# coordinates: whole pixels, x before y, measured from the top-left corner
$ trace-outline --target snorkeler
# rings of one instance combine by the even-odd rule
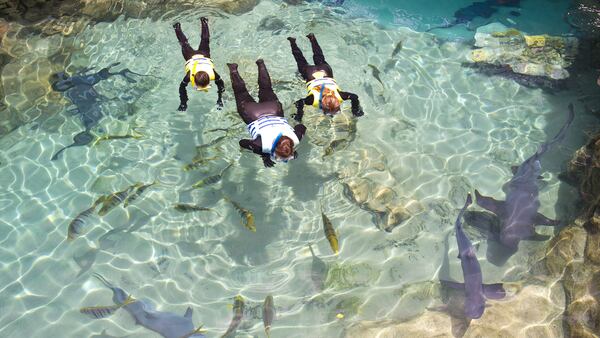
[[[201,34],[201,41],[198,50],[193,49],[181,29],[179,21],[173,25],[178,40],[182,48],[182,53],[186,61],[185,68],[186,73],[179,87],[180,104],[178,108],[179,111],[185,111],[187,108],[188,95],[185,87],[191,82],[192,87],[199,91],[203,91],[207,92],[210,87],[210,81],[214,81],[218,89],[217,107],[220,109],[223,105],[222,98],[222,94],[224,91],[224,83],[220,76],[214,69],[214,65],[210,57],[209,35],[208,20],[205,16],[201,20],[202,29]]]
[[[259,103],[256,102],[248,92],[244,81],[238,72],[238,65],[228,63],[232,85],[238,111],[253,139],[242,139],[239,143],[241,147],[252,151],[261,156],[266,167],[272,167],[276,161],[286,162],[297,157],[295,149],[305,133],[306,128],[303,124],[299,124],[292,128],[284,117],[282,106],[272,88],[271,80],[263,60],[259,58],[256,62],[258,67]]]
[[[296,38],[288,37],[291,45],[292,53],[296,61],[299,72],[307,83],[308,97],[296,101],[297,114],[293,117],[298,121],[301,121],[304,113],[303,109],[304,105],[311,105],[321,109],[326,115],[334,115],[340,111],[341,102],[345,100],[351,100],[352,106],[352,114],[357,117],[364,115],[359,102],[358,96],[352,93],[340,91],[339,87],[333,77],[333,73],[330,65],[326,62],[322,51],[313,33],[306,35],[311,43],[315,65],[309,65],[296,43]]]

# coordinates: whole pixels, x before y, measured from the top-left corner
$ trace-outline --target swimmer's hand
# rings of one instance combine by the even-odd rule
[[[267,155],[262,155],[263,163],[265,167],[273,167],[275,164],[275,162],[271,160],[271,158]]]
[[[299,100],[295,102],[295,104],[297,111],[294,115],[293,113],[292,116],[297,122],[301,122],[304,113],[303,110],[304,104],[303,100]]]
[[[352,112],[355,117],[359,117],[364,115],[364,113],[361,107],[359,107],[359,108]]]
[[[181,29],[180,23],[178,22],[177,22],[173,24],[173,28],[176,29]]]
[[[182,104],[179,105],[178,110],[179,111],[186,111],[187,109],[187,104],[182,103]]]

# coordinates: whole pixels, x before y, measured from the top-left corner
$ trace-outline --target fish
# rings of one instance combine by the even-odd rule
[[[189,204],[175,204],[174,207],[177,211],[184,212],[206,211],[214,211],[210,208],[202,207],[197,205]]]
[[[323,211],[322,206],[321,208],[322,217],[324,228],[324,232],[325,236],[329,243],[331,248],[336,256],[339,252],[339,250],[338,239],[336,233],[331,222],[328,218]]]
[[[238,295],[234,298],[233,313],[233,317],[227,330],[220,338],[229,337],[234,337],[235,333],[243,318],[244,310],[244,305],[245,307],[243,296]]]
[[[553,220],[537,212],[540,206],[538,181],[541,173],[541,165],[540,160],[543,154],[550,149],[553,145],[562,141],[574,119],[573,105],[569,104],[567,120],[554,138],[547,142],[540,145],[537,151],[520,165],[511,179],[505,186],[506,190],[506,201],[499,201],[481,194],[475,189],[477,204],[483,208],[497,215],[501,221],[501,230],[497,237],[502,245],[511,255],[518,250],[519,241],[527,239],[534,240],[539,239],[541,235],[537,234],[535,230],[535,225],[557,226],[561,222]]]
[[[480,2],[474,2],[467,6],[460,8],[456,11],[455,11],[453,20],[442,25],[429,28],[426,32],[436,29],[453,27],[459,24],[468,24],[476,18],[480,17],[487,19],[489,18],[498,11],[498,7],[515,7],[519,6],[520,0],[510,0],[506,1],[492,0],[488,0]]]
[[[68,229],[67,240],[71,241],[77,238],[82,235],[84,226],[85,226],[86,220],[91,214],[95,212],[97,205],[103,201],[102,197],[95,201],[91,207],[79,213],[69,224]]]
[[[104,135],[96,138],[96,139],[93,144],[93,146],[94,146],[103,141],[109,140],[120,139],[140,139],[144,136],[143,135],[134,131],[130,134],[122,135]]]
[[[403,46],[403,40],[400,40],[396,45],[393,51],[392,50],[391,58],[393,58],[402,50]]]
[[[462,218],[466,210],[472,203],[472,199],[471,194],[468,194],[464,205],[459,214],[455,223],[455,229],[460,261],[464,279],[464,283],[459,283],[451,281],[441,280],[442,285],[450,288],[464,290],[465,295],[464,306],[464,317],[470,319],[477,319],[481,317],[485,309],[486,298],[493,299],[500,299],[505,297],[506,293],[503,288],[502,283],[492,284],[483,284],[483,280],[481,268],[477,259],[475,249],[469,239],[464,232],[462,222]]]
[[[345,146],[349,143],[348,140],[344,139],[338,139],[331,141],[329,145],[327,146],[325,150],[325,154],[322,156],[325,157],[333,154],[335,150],[341,147]]]
[[[325,283],[327,276],[329,270],[327,264],[314,253],[313,249],[311,244],[309,244],[309,249],[311,253],[312,258],[311,273],[311,279],[316,289],[320,291],[324,289]]]
[[[189,306],[186,310],[183,316],[168,312],[158,311],[154,309],[154,305],[148,300],[141,299],[122,306],[135,320],[135,323],[159,334],[166,338],[205,338],[201,331],[202,325],[197,328],[194,327],[192,317],[193,311]],[[113,292],[113,301],[118,305],[124,303],[128,297],[124,290],[113,285],[96,272],[94,276]]]
[[[380,77],[381,72],[379,70],[377,67],[371,64],[368,64],[368,65],[372,70],[372,74],[375,79],[385,88],[385,86]]]
[[[199,159],[194,158],[190,164],[186,164],[183,168],[184,171],[188,171],[192,170],[197,169],[201,166],[205,165],[207,162],[215,160],[219,158],[218,156],[212,156],[214,157],[202,158],[197,158]]]
[[[243,208],[237,203],[226,197],[225,198],[226,201],[230,202],[243,218],[244,220],[243,225],[248,229],[253,232],[256,232],[256,228],[253,213],[247,209]]]
[[[73,147],[80,146],[84,146],[88,144],[94,140],[94,136],[88,131],[90,130],[86,130],[77,134],[73,137],[73,143],[69,145],[64,147],[58,151],[52,156],[51,161],[53,161],[57,160],[60,154],[67,149]]]
[[[105,197],[104,201],[102,202],[102,206],[98,213],[98,215],[102,216],[108,213],[112,209],[116,206],[124,201],[134,186],[131,186],[122,191],[117,192]]]
[[[274,304],[273,297],[269,294],[265,299],[263,305],[263,322],[267,338],[270,338],[270,332],[274,318],[275,318],[276,312]]]
[[[107,306],[103,306],[85,307],[80,309],[81,314],[86,314],[92,316],[97,319],[104,318],[111,315],[115,312],[122,307],[132,303],[136,301],[130,294],[123,303]]]
[[[126,207],[138,198],[145,190],[154,185],[157,184],[157,180],[153,182],[148,184],[138,183],[134,185],[135,191],[135,192],[131,194],[125,199],[124,203],[124,207]]]
[[[229,165],[224,168],[220,173],[212,176],[207,177],[199,181],[192,185],[193,189],[201,187],[207,185],[211,185],[216,183],[220,181],[225,171],[233,165],[233,163],[229,163]]]

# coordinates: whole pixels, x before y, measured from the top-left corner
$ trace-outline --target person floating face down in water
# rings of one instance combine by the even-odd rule
[[[299,72],[306,82],[308,95],[304,98],[296,101],[297,114],[294,116],[297,121],[301,121],[304,113],[303,109],[305,105],[311,105],[322,110],[326,114],[332,116],[340,111],[341,103],[345,100],[351,100],[353,115],[358,117],[364,115],[359,102],[358,96],[352,93],[341,91],[333,77],[333,73],[331,67],[326,61],[321,48],[318,43],[314,34],[310,33],[307,36],[311,43],[313,54],[313,60],[316,65],[309,65],[302,52],[296,44],[296,39],[292,37],[287,37],[291,45],[292,53],[296,61]]]
[[[238,111],[253,139],[242,139],[239,143],[241,147],[252,151],[261,156],[266,167],[272,167],[276,161],[286,162],[297,157],[295,149],[305,133],[306,129],[305,125],[299,124],[292,128],[284,117],[282,106],[272,88],[271,80],[263,60],[259,58],[256,62],[258,68],[259,102],[257,103],[248,92],[244,81],[238,72],[237,64],[228,64],[234,94]]]
[[[188,97],[186,88],[189,82],[194,89],[207,92],[210,87],[210,82],[214,81],[218,89],[218,94],[217,105],[219,109],[223,107],[222,96],[224,89],[224,82],[214,68],[214,65],[210,57],[210,50],[209,41],[210,37],[207,18],[201,17],[201,23],[202,27],[201,34],[201,41],[198,50],[194,50],[190,45],[181,28],[179,21],[173,25],[178,40],[182,48],[182,54],[186,61],[185,68],[186,73],[179,87],[180,104],[178,108],[179,111],[185,111],[187,108]]]

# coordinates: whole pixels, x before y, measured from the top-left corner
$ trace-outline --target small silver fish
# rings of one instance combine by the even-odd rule
[[[145,190],[154,185],[157,184],[157,180],[153,182],[148,184],[137,183],[137,184],[133,186],[136,188],[135,192],[131,194],[125,199],[124,203],[124,207],[126,207],[138,198]]]
[[[403,46],[403,40],[400,40],[396,45],[393,51],[392,52],[391,57],[393,58],[402,50]]]
[[[124,190],[119,192],[114,193],[108,196],[104,199],[103,204],[101,208],[98,213],[98,215],[102,216],[108,213],[112,209],[116,206],[124,201],[133,187],[132,185]]]
[[[273,298],[270,294],[265,299],[263,306],[263,322],[267,338],[270,338],[270,332],[272,325],[272,323],[275,317],[275,308]]]
[[[86,314],[92,316],[97,319],[104,318],[113,314],[117,310],[122,307],[137,301],[130,295],[123,303],[114,305],[107,306],[103,306],[85,307],[80,309],[80,313]]]
[[[83,229],[86,224],[86,219],[94,212],[96,208],[95,202],[94,205],[78,214],[69,224],[68,229],[67,240],[71,241],[79,237],[83,233]]]
[[[215,184],[221,180],[223,175],[227,169],[231,167],[234,163],[229,163],[229,165],[222,170],[219,174],[207,177],[199,181],[192,185],[192,188],[198,188],[207,185]]]
[[[372,74],[375,79],[385,88],[385,86],[380,77],[380,73],[379,69],[375,66],[371,64],[368,64],[368,65],[372,70]]]
[[[227,330],[221,337],[222,338],[227,337],[231,337],[235,336],[235,333],[243,318],[244,310],[244,300],[242,296],[239,295],[234,298],[233,313],[233,317],[231,322]]]

